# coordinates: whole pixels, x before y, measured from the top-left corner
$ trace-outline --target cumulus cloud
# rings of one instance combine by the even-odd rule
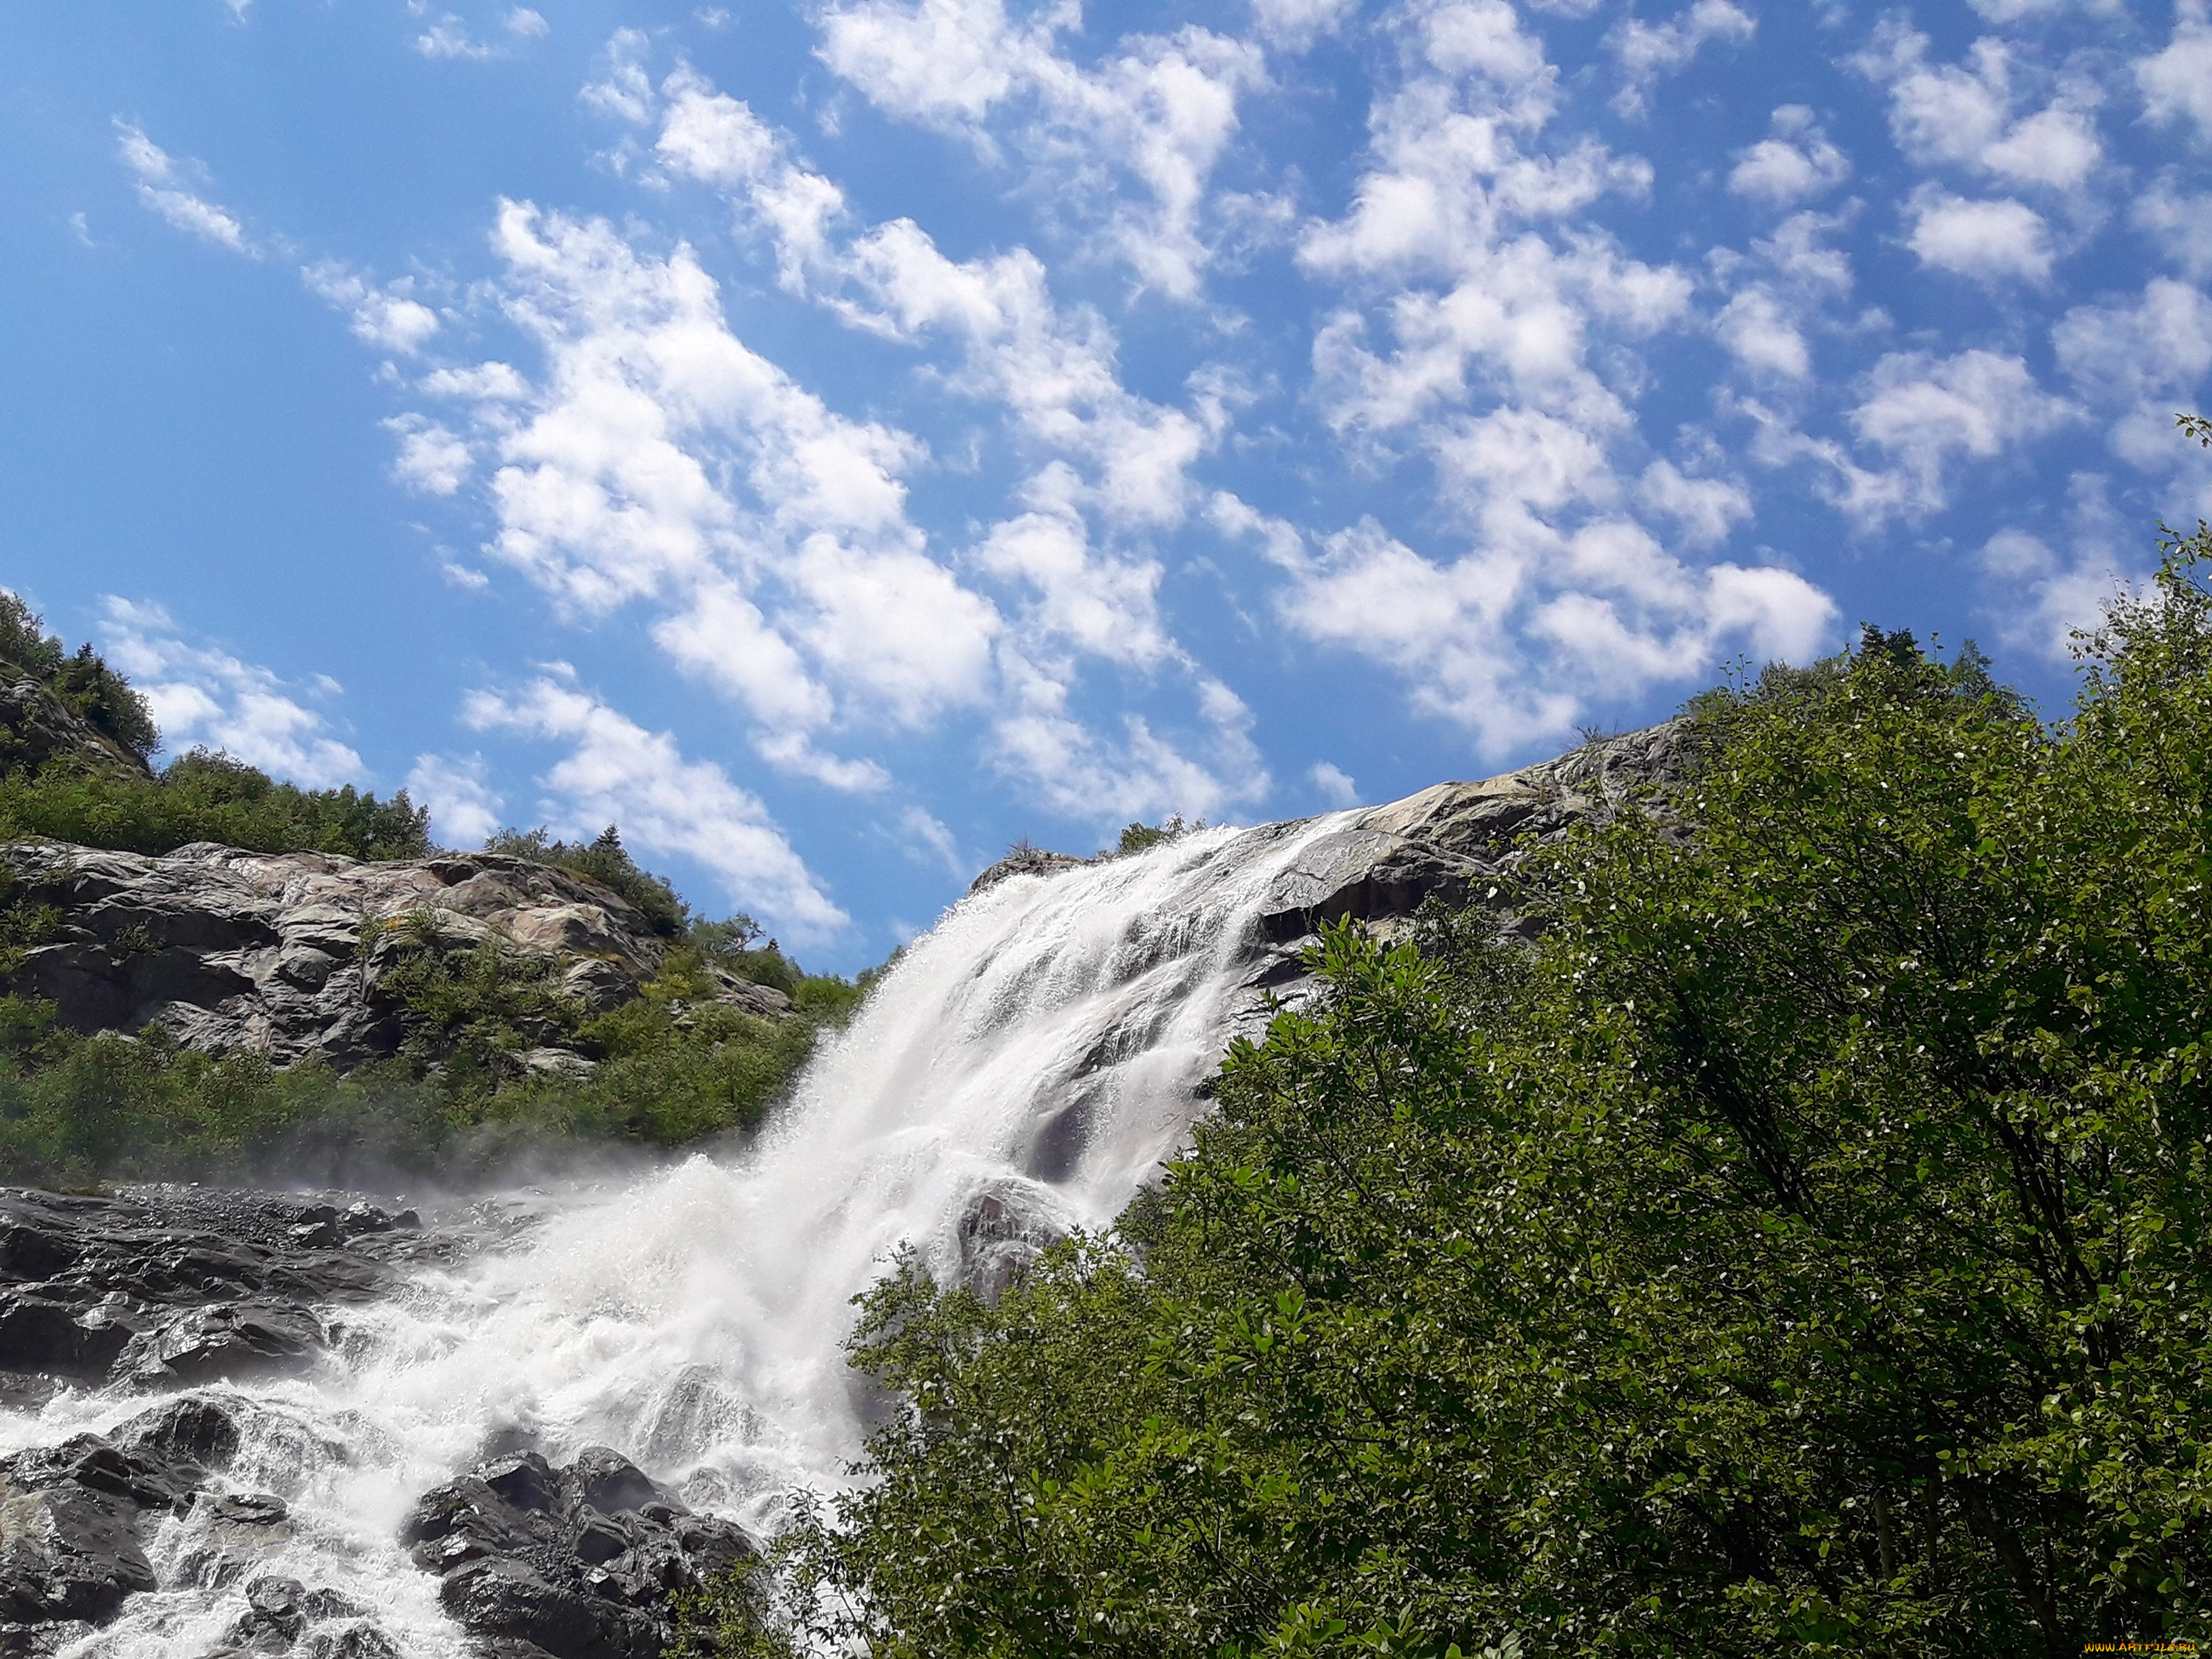
[[[1168,35],[1133,35],[1090,68],[1057,52],[1057,38],[1080,21],[1073,4],[1049,5],[1018,21],[999,0],[860,0],[829,8],[821,17],[823,60],[883,111],[967,137],[988,157],[1005,144],[1018,147],[1038,173],[1079,201],[1108,204],[1095,236],[1133,267],[1143,283],[1180,300],[1194,298],[1212,252],[1201,232],[1200,211],[1215,166],[1237,128],[1238,98],[1266,80],[1259,48],[1191,25]],[[1279,27],[1278,41],[1323,27],[1338,9],[1317,0],[1276,6],[1261,22]]]
[[[116,124],[119,155],[144,204],[174,228],[210,243],[250,256],[258,253],[237,217],[201,193],[206,180],[205,168],[198,161],[175,159],[149,138],[141,128],[118,119]]]
[[[2078,413],[2072,407],[2041,389],[2021,357],[1972,349],[1940,360],[1917,352],[1885,354],[1869,375],[1866,394],[1846,417],[1862,442],[1886,452],[1896,464],[1897,471],[1855,504],[1863,510],[1931,511],[1945,503],[1944,470],[1954,457],[1990,461],[2025,441],[2045,434]]]
[[[1730,0],[1698,0],[1663,23],[1648,23],[1632,15],[1623,20],[1607,37],[1607,45],[1620,67],[1623,84],[1612,103],[1625,116],[1638,117],[1645,112],[1649,92],[1660,78],[1685,70],[1704,46],[1711,42],[1742,44],[1752,38],[1757,27],[1753,17]]]
[[[175,753],[200,744],[218,749],[275,775],[314,788],[362,781],[365,769],[360,755],[331,734],[325,716],[303,704],[275,673],[217,648],[191,642],[160,605],[108,596],[103,599],[100,637],[104,653],[149,700],[167,749]],[[334,683],[323,681],[320,690],[336,690]]]
[[[444,12],[429,21],[410,43],[411,49],[422,57],[434,60],[481,61],[513,55],[520,42],[543,38],[550,33],[550,26],[543,15],[526,6],[508,9],[500,24],[508,40],[504,44],[492,44],[473,39],[464,19],[456,13]],[[428,0],[410,0],[409,10],[419,15],[428,12]]]
[[[2212,32],[2204,0],[2177,0],[2174,32],[2165,49],[2136,62],[2133,69],[2148,113],[2154,121],[2169,122],[2185,118],[2195,122],[2201,133],[2212,137]]]
[[[1913,225],[1907,242],[1923,266],[1947,270],[1985,283],[2015,278],[2039,282],[2050,276],[2053,257],[2044,217],[2016,199],[1967,200],[1934,185],[1925,185],[1915,192],[1906,207]]]
[[[1705,670],[1719,650],[1732,645],[1767,657],[1801,659],[1816,651],[1832,630],[1836,609],[1826,596],[1794,573],[1722,564],[1698,571],[1669,556],[1638,526],[1617,519],[1595,521],[1555,542],[1551,555],[1576,580],[1544,592],[1534,560],[1485,550],[1444,562],[1424,556],[1370,521],[1329,538],[1297,568],[1279,606],[1285,623],[1313,642],[1346,648],[1392,666],[1409,681],[1415,707],[1466,725],[1492,757],[1567,730],[1592,693],[1615,696]],[[1517,610],[1533,599],[1525,630],[1514,627]]]
[[[457,757],[425,753],[417,757],[405,785],[415,804],[430,810],[433,836],[440,844],[459,848],[480,846],[501,824],[502,798],[488,782],[486,763],[480,755]]]
[[[2212,368],[2212,301],[2193,286],[2166,276],[2150,280],[2133,304],[2072,307],[2051,331],[2053,351],[2080,398],[2108,416],[2112,449],[2143,471],[2165,474],[2190,454],[2175,438],[2171,418],[2175,407],[2193,399]]]
[[[406,277],[380,289],[336,260],[324,260],[303,268],[301,274],[309,289],[346,314],[355,336],[371,344],[404,356],[414,354],[437,332],[441,321],[434,310],[413,297],[413,282]]]
[[[647,853],[684,855],[714,872],[735,905],[774,919],[799,939],[828,938],[848,924],[848,915],[830,899],[759,799],[733,782],[719,765],[685,758],[671,733],[649,732],[580,686],[571,671],[560,665],[512,692],[482,690],[469,696],[463,719],[478,731],[504,731],[566,746],[568,751],[541,777],[547,820],[557,831],[586,836],[608,823],[617,823],[629,844]]]
[[[1332,807],[1341,809],[1358,805],[1360,797],[1353,777],[1332,763],[1322,762],[1310,769],[1308,779],[1324,800]]]
[[[2108,604],[2127,580],[2106,550],[2088,538],[2063,556],[2043,538],[2017,528],[1996,532],[1980,548],[1976,560],[1990,589],[1999,597],[1992,606],[2003,644],[2031,650],[2053,662],[2069,661],[2077,631],[2094,629]]]
[[[1772,112],[1773,135],[1741,152],[1728,180],[1730,191],[1773,207],[1787,206],[1834,188],[1850,176],[1850,162],[1821,130],[1807,106],[1788,104]]]
[[[416,413],[388,418],[382,424],[399,440],[399,448],[392,470],[394,479],[412,492],[435,496],[450,496],[456,493],[473,471],[473,457],[467,443],[442,424]]]
[[[2212,195],[2188,195],[2181,189],[2172,169],[2160,175],[2150,189],[2136,198],[2130,209],[2133,223],[2159,241],[2166,258],[2192,279],[2201,280],[2212,274]]]
[[[1716,333],[1738,362],[1752,372],[1801,380],[1811,374],[1811,349],[1801,331],[1771,291],[1762,286],[1753,286],[1738,292],[1716,318]]]
[[[1975,42],[1960,64],[1927,62],[1928,37],[1893,17],[1878,27],[1874,42],[1856,61],[1863,70],[1890,85],[1892,134],[1909,158],[1923,166],[1957,166],[2017,185],[2034,185],[2064,191],[2082,186],[2102,160],[2103,150],[2091,112],[2095,89],[2087,85],[2064,87],[2042,108],[2015,115],[2019,69],[2014,50],[2002,40],[1986,37]]]

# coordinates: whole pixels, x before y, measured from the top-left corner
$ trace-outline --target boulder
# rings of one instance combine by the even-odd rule
[[[420,1498],[400,1533],[418,1567],[440,1575],[440,1604],[490,1653],[514,1659],[659,1659],[671,1637],[673,1598],[733,1563],[756,1558],[756,1544],[735,1523],[693,1512],[616,1450],[593,1446],[562,1468],[528,1450],[495,1458]]]

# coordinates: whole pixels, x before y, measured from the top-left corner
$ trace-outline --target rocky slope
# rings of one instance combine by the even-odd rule
[[[594,1012],[631,1000],[657,969],[667,948],[637,910],[606,888],[558,868],[481,852],[374,864],[325,854],[266,854],[198,842],[157,858],[41,840],[0,846],[0,866],[16,914],[41,916],[8,991],[53,1001],[61,1024],[79,1031],[133,1030],[158,1021],[187,1045],[214,1054],[258,1049],[282,1064],[316,1056],[342,1069],[396,1050],[404,1034],[404,1012],[385,981],[407,950],[463,951],[487,939],[556,963],[561,988]],[[751,1012],[772,1015],[788,1005],[779,992],[730,980],[725,994]]]
[[[1334,826],[1312,843],[1269,893],[1248,945],[1254,987],[1280,989],[1302,977],[1298,957],[1325,922],[1352,918],[1365,921],[1387,937],[1434,893],[1453,902],[1472,900],[1497,908],[1508,928],[1522,925],[1510,911],[1506,878],[1526,860],[1529,848],[1557,842],[1576,826],[1640,797],[1662,809],[1681,780],[1685,759],[1682,722],[1676,720],[1632,732],[1591,740],[1560,757],[1482,781],[1442,783],[1392,803],[1330,815]],[[981,873],[969,890],[980,892],[1016,876],[1045,876],[1092,861],[1024,846]],[[1314,821],[1260,825],[1238,836],[1219,855],[1231,862]]]

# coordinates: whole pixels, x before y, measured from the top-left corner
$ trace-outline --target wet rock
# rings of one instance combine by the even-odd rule
[[[173,1464],[187,1463],[206,1471],[219,1471],[228,1467],[241,1443],[239,1426],[231,1414],[213,1401],[188,1396],[143,1413],[117,1428],[112,1437],[118,1447],[127,1452],[143,1450]]]
[[[191,1502],[206,1474],[198,1462],[166,1454],[151,1431],[122,1444],[90,1433],[0,1459],[0,1656],[42,1651],[76,1626],[104,1622],[131,1594],[155,1588],[155,1579],[143,1548],[143,1534],[157,1519]]]
[[[465,1248],[454,1235],[434,1238],[364,1200],[345,1207],[288,1194],[226,1193],[157,1186],[104,1198],[0,1188],[0,1376],[175,1389],[249,1376],[298,1370],[311,1364],[330,1340],[321,1310],[379,1294],[397,1280],[397,1264]]]
[[[370,1624],[358,1623],[341,1630],[311,1632],[299,1650],[303,1659],[402,1659],[399,1651],[380,1631]]]
[[[1023,845],[1011,850],[1007,855],[977,875],[969,890],[971,895],[986,890],[1012,877],[1022,875],[1050,876],[1096,860]]]
[[[418,1566],[441,1575],[440,1603],[491,1653],[522,1659],[658,1659],[669,1638],[672,1598],[722,1568],[757,1553],[751,1540],[735,1524],[696,1512],[661,1489],[626,1458],[607,1448],[588,1448],[566,1468],[556,1468],[534,1451],[497,1457],[420,1499],[400,1534]]]

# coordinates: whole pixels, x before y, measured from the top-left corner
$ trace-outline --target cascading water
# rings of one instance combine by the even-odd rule
[[[1306,848],[1346,821],[1340,816],[1247,831],[1202,830],[1144,854],[1043,878],[1017,876],[963,902],[905,954],[844,1035],[816,1057],[775,1126],[726,1162],[700,1157],[629,1184],[583,1184],[535,1201],[550,1212],[520,1246],[418,1278],[405,1293],[342,1316],[345,1340],[308,1376],[225,1391],[246,1431],[229,1485],[288,1499],[295,1532],[264,1567],[350,1596],[412,1659],[461,1659],[469,1649],[395,1539],[414,1497],[470,1464],[499,1437],[526,1439],[558,1462],[593,1443],[619,1448],[690,1502],[772,1532],[783,1493],[835,1484],[862,1436],[861,1407],[842,1359],[851,1299],[906,1242],[939,1277],[1000,1275],[1027,1239],[1108,1222],[1188,1132],[1196,1084],[1259,1000],[1251,989],[1261,910]],[[131,1597],[117,1620],[63,1650],[82,1659],[171,1659],[216,1648],[243,1603],[201,1565],[204,1524],[189,1517],[162,1522],[149,1551],[163,1588]],[[155,1401],[91,1391],[0,1417],[7,1450],[107,1428]]]

